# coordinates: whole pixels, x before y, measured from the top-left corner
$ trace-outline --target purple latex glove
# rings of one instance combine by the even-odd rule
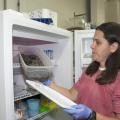
[[[69,108],[64,109],[64,111],[71,115],[73,118],[78,119],[87,119],[90,115],[92,112],[92,110],[88,107],[82,104],[79,104],[72,106]]]
[[[52,82],[52,80],[51,80],[47,79],[49,80],[44,80],[40,81],[41,83],[47,86],[51,86],[50,85]]]

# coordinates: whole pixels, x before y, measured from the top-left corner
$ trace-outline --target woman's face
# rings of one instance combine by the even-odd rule
[[[93,61],[95,61],[99,62],[101,67],[105,67],[105,62],[108,57],[111,53],[112,52],[111,47],[111,46],[108,42],[104,37],[104,33],[102,31],[98,30],[96,30],[93,40],[93,42],[91,46],[92,51],[92,55]]]

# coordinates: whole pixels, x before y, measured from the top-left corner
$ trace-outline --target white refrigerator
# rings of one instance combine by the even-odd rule
[[[74,64],[74,80],[76,83],[79,79],[81,75],[84,70],[92,61],[91,54],[92,52],[90,47],[92,43],[95,31],[94,29],[89,29],[91,30],[75,30],[74,33],[73,49],[74,61],[73,60]]]
[[[51,79],[55,80],[55,82],[61,86],[68,88],[70,88],[73,84],[73,53],[72,55],[73,49],[73,43],[72,34],[70,31],[64,30],[55,26],[48,25],[40,23],[41,22],[34,21],[24,17],[23,14],[17,12],[12,10],[6,10],[0,12],[0,27],[1,25],[0,36],[1,40],[0,41],[0,56],[1,54],[0,61],[0,120],[16,120],[15,113],[15,104],[16,102],[21,100],[28,99],[31,97],[40,94],[36,91],[29,91],[25,81],[26,79],[21,69],[21,65],[19,59],[19,52],[25,49],[29,49],[33,50],[40,49],[44,52],[47,52],[48,57],[50,57],[53,75]],[[37,116],[33,116],[31,119],[29,116],[28,120],[36,120],[40,119],[43,114],[38,114]],[[52,55],[51,53],[50,51],[52,51]],[[61,114],[59,117],[61,118]]]

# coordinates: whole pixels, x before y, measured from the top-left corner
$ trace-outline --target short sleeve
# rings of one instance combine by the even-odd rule
[[[116,78],[118,78],[117,82],[118,81],[114,89],[113,97],[112,102],[113,100],[113,112],[118,113],[120,113],[120,76]]]
[[[74,84],[74,88],[77,89],[79,89],[80,85],[80,84],[82,81],[82,79],[85,75],[85,73],[82,73],[82,74],[78,81]]]

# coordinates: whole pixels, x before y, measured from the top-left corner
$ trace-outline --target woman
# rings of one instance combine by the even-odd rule
[[[108,23],[104,23],[97,27],[95,33],[91,47],[92,51],[92,57],[93,61],[82,75],[78,82],[69,90],[66,89],[58,86],[54,83],[51,83],[51,81],[47,81],[49,86],[77,103],[77,105],[73,106],[70,107],[72,108],[64,109],[64,111],[70,114],[73,118],[77,119],[98,120],[120,120],[120,69],[120,24],[114,23],[115,22],[110,22]]]

